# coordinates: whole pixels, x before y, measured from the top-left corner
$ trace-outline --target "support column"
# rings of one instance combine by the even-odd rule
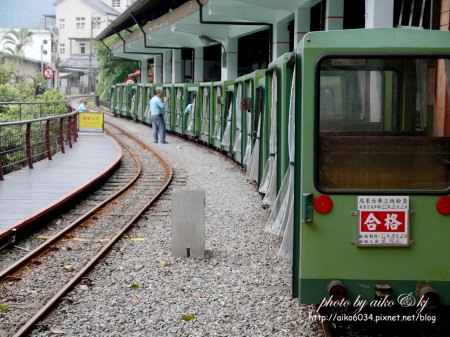
[[[296,49],[298,44],[302,39],[305,34],[310,31],[310,8],[299,8],[295,11],[294,28],[294,49]]]
[[[225,50],[225,54],[223,48],[222,49],[221,76],[221,80],[232,80],[237,77],[238,45],[238,38],[231,38],[227,37],[224,44]],[[224,59],[225,56],[225,61]]]
[[[147,77],[148,71],[148,60],[146,59],[141,61],[141,67],[140,71],[141,71],[140,79],[140,83],[144,84],[148,82],[147,81],[148,75]]]
[[[343,19],[344,5],[343,0],[327,0],[326,5],[325,26],[325,30],[339,30],[343,29]]]
[[[182,67],[181,50],[179,49],[176,49],[172,50],[172,83],[181,83],[182,81]]]
[[[172,83],[172,50],[163,52],[163,83]]]
[[[450,116],[449,101],[447,97],[447,74],[445,68],[444,60],[439,60],[437,70],[437,82],[435,104],[435,113],[434,136],[439,137],[450,136]],[[449,31],[450,27],[450,0],[441,0],[440,17],[440,31]]]
[[[366,13],[365,28],[392,28],[393,26],[394,4],[394,0],[366,0]]]
[[[162,62],[162,57],[160,56],[155,56],[154,59],[154,75],[153,79],[154,83],[163,83],[162,78],[163,67]]]
[[[194,70],[194,82],[203,82],[204,80],[204,58],[203,60],[204,52],[203,47],[198,47],[200,48],[195,48]]]
[[[273,33],[272,52],[273,60],[277,59],[277,58],[286,53],[289,52],[289,38],[288,23],[284,21],[280,22],[276,22],[273,26]]]

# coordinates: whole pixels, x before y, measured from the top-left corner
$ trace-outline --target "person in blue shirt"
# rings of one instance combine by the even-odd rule
[[[168,98],[164,98],[164,102],[162,99],[162,90],[156,89],[155,95],[151,99],[149,103],[150,109],[150,118],[152,123],[153,133],[153,142],[158,144],[158,136],[159,128],[161,131],[161,143],[166,144],[166,129],[164,117],[164,108]]]
[[[86,100],[84,100],[80,105],[77,110],[79,111],[77,112],[84,112],[88,110],[88,108],[87,104],[88,104]]]

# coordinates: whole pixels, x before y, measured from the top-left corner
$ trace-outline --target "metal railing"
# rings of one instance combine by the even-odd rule
[[[77,127],[78,112],[71,112],[71,113],[29,120],[0,123],[0,180],[4,180],[4,174],[10,173],[18,170],[26,166],[33,169],[33,163],[41,160],[47,158],[51,160],[53,155],[58,152],[65,153],[65,146],[72,147],[73,142],[76,142],[78,135]]]
[[[61,115],[71,111],[68,102],[62,101],[56,102],[0,102],[0,123],[16,121],[29,120],[41,118],[51,116]]]

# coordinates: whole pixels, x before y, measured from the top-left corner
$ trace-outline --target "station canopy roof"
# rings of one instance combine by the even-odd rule
[[[299,8],[309,8],[314,5],[320,0],[285,0],[281,1],[267,0],[138,0],[96,37],[98,41],[119,33],[124,42],[120,40],[109,46],[115,56],[138,61],[151,58],[151,54],[160,54],[165,50],[171,50],[175,48],[190,48],[205,47],[205,45],[224,44],[227,37],[235,38],[255,33],[271,27],[274,23],[293,20],[295,11]],[[123,32],[136,25],[136,22],[141,27],[130,32]]]

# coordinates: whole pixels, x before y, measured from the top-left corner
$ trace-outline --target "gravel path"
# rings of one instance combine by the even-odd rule
[[[88,276],[89,280],[75,288],[58,307],[58,312],[51,315],[33,332],[31,336],[54,336],[60,334],[66,336],[149,336],[153,337],[178,336],[322,336],[316,325],[309,322],[307,318],[312,310],[311,306],[300,305],[290,294],[291,265],[277,257],[277,251],[281,242],[279,238],[265,232],[264,227],[269,212],[261,207],[261,197],[236,166],[212,151],[169,136],[167,144],[150,144],[166,158],[174,169],[175,180],[172,187],[160,201],[148,211],[138,224]],[[205,189],[206,197],[206,255],[204,259],[171,257],[170,246],[170,194],[173,188]],[[151,143],[151,128],[131,121],[107,118]]]

